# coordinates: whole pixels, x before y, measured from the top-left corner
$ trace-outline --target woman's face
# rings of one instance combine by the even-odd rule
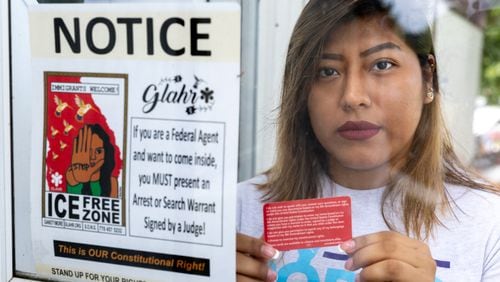
[[[104,156],[105,150],[104,152],[103,141],[96,133],[95,135],[93,132],[91,141],[90,158],[91,166],[96,166],[94,165],[99,164],[101,167],[103,164]]]
[[[334,30],[329,41],[325,46],[308,99],[308,109],[313,130],[317,138],[329,155],[330,172],[337,183],[354,188],[371,188],[386,185],[392,166],[406,161],[406,156],[421,115],[423,104],[431,102],[425,95],[428,84],[423,82],[422,73],[416,54],[406,44],[384,21],[382,16],[352,21]]]

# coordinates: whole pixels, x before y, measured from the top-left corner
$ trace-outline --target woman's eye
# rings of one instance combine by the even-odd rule
[[[319,71],[319,77],[323,78],[332,77],[330,76],[335,76],[339,75],[338,71],[332,68],[321,68]]]
[[[373,68],[378,71],[388,70],[389,69],[393,67],[395,65],[391,62],[386,60],[382,60],[374,64]]]

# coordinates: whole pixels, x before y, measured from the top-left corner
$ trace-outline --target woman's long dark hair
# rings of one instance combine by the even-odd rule
[[[99,124],[89,124],[92,133],[96,135],[103,140],[104,156],[104,162],[100,169],[100,177],[99,181],[101,189],[101,196],[109,197],[111,190],[111,175],[113,170],[115,166],[114,153],[114,148],[109,139],[109,136]],[[83,183],[82,194],[87,195],[91,195],[90,181],[85,183]]]

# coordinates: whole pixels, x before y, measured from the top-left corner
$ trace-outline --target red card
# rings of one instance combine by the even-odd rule
[[[351,215],[351,197],[343,196],[341,197],[314,199],[298,200],[282,202],[268,203],[264,205],[264,239],[276,249],[281,251],[337,245],[352,238]]]

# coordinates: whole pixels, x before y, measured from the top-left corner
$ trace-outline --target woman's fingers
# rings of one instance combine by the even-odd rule
[[[235,281],[240,282],[262,282],[262,280],[258,280],[253,278],[238,274],[237,275],[237,280]]]
[[[394,251],[397,246],[401,247],[403,246],[416,252],[419,252],[425,255],[431,256],[430,250],[426,244],[422,242],[408,237],[399,233],[391,231],[384,231],[357,237],[343,243],[340,246],[346,253],[351,254],[361,249],[374,244],[383,244],[384,250],[386,252],[390,252]]]
[[[410,266],[401,261],[397,260],[385,260],[366,267],[359,273],[359,281],[365,282],[370,281],[390,281],[394,282],[399,281],[411,281],[432,282],[435,280],[434,275],[426,275],[421,271]]]
[[[253,257],[237,252],[237,256],[236,260],[237,266],[237,274],[248,277],[253,279],[257,279],[257,281],[273,281],[276,279],[276,275],[268,266],[266,261],[259,260]]]
[[[274,257],[278,251],[271,246],[264,242],[263,240],[245,235],[237,232],[237,251],[243,253],[244,253],[257,258],[270,259]]]
[[[76,146],[76,153],[79,153],[84,152],[84,148],[86,144],[86,139],[87,133],[86,135],[87,126],[84,126],[79,130],[78,135],[75,140]]]
[[[356,251],[346,263],[346,269],[355,270],[386,260],[394,260],[401,261],[415,268],[430,268],[435,267],[435,262],[429,255],[422,252],[417,249],[409,247],[406,245],[396,241],[389,240],[386,240],[371,244]]]
[[[86,141],[86,128],[85,126],[81,128],[81,135],[79,139],[79,153],[80,153],[84,152],[84,148]]]
[[[347,252],[350,256],[345,265],[346,269],[355,270],[362,268],[361,277],[361,281],[433,281],[436,270],[436,265],[426,244],[420,241],[412,239],[399,233],[386,231],[387,232],[380,232],[354,238],[341,244],[341,248]]]
[[[237,236],[237,250],[236,257],[238,281],[274,281],[276,278],[276,273],[269,268],[267,264],[268,260],[272,259],[277,254],[277,250],[276,250],[262,240],[257,238],[238,233]],[[242,279],[254,279],[252,280],[239,280]]]
[[[92,132],[90,127],[88,126],[86,126],[84,127],[86,132],[85,141],[85,145],[84,152],[89,153],[89,161],[90,159],[90,151],[92,139]]]

